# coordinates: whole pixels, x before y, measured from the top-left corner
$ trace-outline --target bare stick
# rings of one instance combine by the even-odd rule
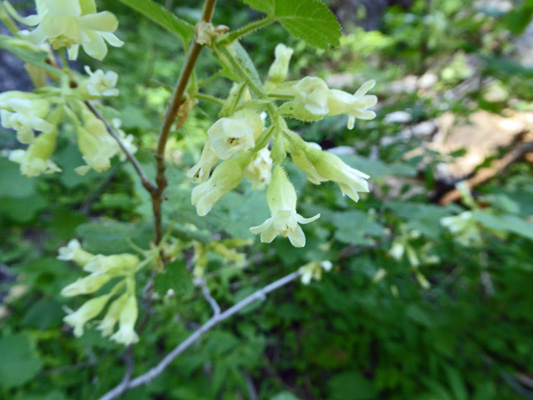
[[[140,178],[143,185],[150,194],[154,193],[157,189],[156,185],[147,177],[142,168],[139,162],[136,158],[128,149],[125,145],[120,138],[118,134],[115,130],[103,116],[99,111],[90,101],[86,101],[85,104],[94,115],[103,122],[106,128],[109,133],[117,142],[119,146],[133,166]]]
[[[209,304],[213,310],[215,316],[219,315],[221,313],[221,309],[217,302],[212,296],[208,287],[207,284],[205,277],[201,277],[197,282],[201,289],[204,297]]]
[[[120,384],[103,396],[98,400],[111,400],[116,398],[127,391],[133,388],[150,383],[155,378],[161,374],[173,361],[207,332],[220,323],[242,310],[242,309],[258,300],[264,300],[267,294],[280,288],[297,279],[300,275],[300,271],[296,271],[274,282],[255,292],[220,314],[216,314],[168,354],[154,367],[144,374],[126,383],[125,382]]]
[[[165,149],[172,126],[176,118],[181,105],[188,82],[203,45],[200,44],[193,40],[186,58],[185,63],[180,73],[169,104],[166,111],[163,124],[160,131],[156,155],[157,167],[157,175],[156,179],[157,189],[152,197],[155,231],[155,242],[157,246],[160,242],[162,237],[162,227],[161,206],[163,198],[163,193],[168,184],[165,174],[166,167],[164,157]],[[212,18],[216,0],[205,0],[201,21],[210,22]]]

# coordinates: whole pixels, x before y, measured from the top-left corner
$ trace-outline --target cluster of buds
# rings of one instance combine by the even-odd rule
[[[441,225],[448,229],[458,243],[466,247],[471,247],[473,246],[478,247],[482,244],[482,239],[480,230],[472,212],[470,211],[465,211],[456,216],[445,217],[441,219]]]
[[[16,91],[10,91],[0,94],[0,121],[2,126],[16,131],[18,142],[29,145],[26,150],[19,149],[11,152],[8,159],[21,165],[21,174],[31,177],[62,171],[50,158],[56,149],[59,129],[66,117],[76,126],[78,147],[86,164],[75,169],[81,175],[92,169],[100,173],[109,168],[113,157],[118,156],[121,160],[125,160],[125,155],[116,141],[109,133],[104,123],[87,108],[83,101],[95,100],[105,96],[116,96],[119,92],[116,86],[118,75],[111,71],[105,72],[101,70],[92,71],[86,66],[87,78],[81,78],[77,87],[73,89],[66,82],[62,88],[48,88],[37,93],[28,93]],[[127,149],[134,154],[137,150],[132,137],[120,129],[120,120],[114,119],[112,123],[118,136]]]
[[[37,13],[26,17],[21,17],[6,0],[4,3],[9,13],[18,21],[28,26],[37,27],[31,31],[25,30],[19,32],[19,36],[35,44],[50,43],[55,49],[66,47],[68,51],[69,59],[73,60],[77,59],[80,46],[91,57],[101,60],[106,56],[107,52],[106,42],[115,47],[119,47],[124,44],[113,33],[118,27],[118,19],[109,11],[97,12],[95,0],[38,0],[36,3]]]
[[[108,283],[112,281],[117,281],[109,292],[86,301],[77,311],[69,313],[64,319],[66,323],[74,328],[74,335],[78,337],[83,335],[86,324],[100,315],[109,303],[107,310],[103,318],[97,325],[97,329],[101,331],[103,337],[111,336],[112,340],[125,345],[129,345],[139,340],[134,328],[138,313],[137,302],[135,295],[135,272],[143,265],[137,256],[127,253],[108,256],[91,254],[83,249],[78,240],[72,239],[67,246],[59,249],[59,260],[72,261],[90,274],[63,288],[61,295],[68,297],[83,295],[90,295],[100,290]],[[118,322],[120,329],[113,333]]]
[[[307,224],[319,218],[319,214],[308,219],[297,213],[297,194],[281,164],[289,153],[295,165],[303,171],[310,182],[317,185],[329,181],[337,183],[342,193],[355,201],[359,200],[359,193],[370,191],[367,180],[369,176],[345,164],[338,156],[322,150],[318,145],[309,143],[287,127],[283,117],[291,117],[307,121],[314,121],[329,115],[348,114],[351,129],[356,118],[373,119],[376,113],[367,109],[377,103],[377,97],[365,94],[374,86],[374,81],[367,82],[353,95],[337,90],[330,90],[325,82],[318,78],[307,77],[295,82],[285,82],[293,50],[281,44],[275,49],[275,60],[270,68],[264,98],[279,98],[287,102],[278,107],[275,100],[256,100],[251,97],[245,83],[238,84],[233,87],[221,111],[220,118],[207,130],[208,138],[199,161],[188,173],[188,177],[199,185],[192,190],[192,202],[200,216],[206,215],[220,198],[239,184],[243,177],[251,181],[253,189],[261,189],[268,186],[266,194],[271,216],[259,226],[251,227],[251,233],[260,234],[261,242],[270,243],[278,236],[288,237],[294,247],[305,247],[306,239],[300,224]],[[270,116],[270,125],[265,127],[261,112],[266,109]]]

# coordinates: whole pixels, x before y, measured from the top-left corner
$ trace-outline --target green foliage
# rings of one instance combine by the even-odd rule
[[[118,0],[120,1],[162,27],[181,38],[185,47],[187,46],[189,41],[191,40],[194,33],[194,27],[190,24],[151,0]]]
[[[341,47],[324,53],[321,49],[338,44],[338,24],[319,1],[250,1],[246,3],[282,22],[245,39],[235,52],[256,82],[267,74],[276,43],[286,43],[295,49],[290,75],[294,80],[302,73],[330,78],[349,77],[345,89],[352,92],[368,77],[376,78],[381,107],[375,121],[358,121],[355,131],[345,130],[345,120],[327,119],[311,126],[293,125],[298,134],[327,148],[350,144],[358,154],[341,157],[351,166],[371,175],[372,192],[355,205],[330,182],[315,186],[287,166],[299,196],[298,208],[305,217],[321,213],[319,221],[303,227],[308,240],[305,249],[295,249],[280,237],[269,246],[253,241],[249,228],[269,217],[264,194],[243,185],[221,199],[207,218],[199,218],[190,203],[191,186],[184,174],[197,159],[208,128],[220,109],[215,105],[201,100],[183,127],[171,133],[168,180],[164,203],[165,231],[174,223],[171,245],[163,250],[172,258],[164,273],[156,274],[151,321],[133,350],[135,361],[133,376],[144,373],[208,319],[213,312],[192,280],[195,254],[205,255],[205,271],[211,293],[224,311],[258,289],[312,261],[332,260],[333,270],[307,286],[296,282],[252,305],[210,331],[149,385],[124,394],[124,399],[247,399],[250,382],[261,400],[333,399],[444,400],[517,400],[522,398],[507,382],[532,370],[533,259],[531,250],[533,205],[532,164],[520,161],[474,190],[481,209],[473,212],[483,242],[477,247],[461,245],[439,221],[467,210],[463,203],[440,207],[431,196],[448,187],[434,181],[434,165],[454,160],[424,149],[425,138],[403,134],[414,124],[435,119],[446,111],[466,120],[469,114],[490,106],[492,111],[529,110],[533,85],[531,69],[511,57],[513,37],[530,18],[527,0],[507,13],[478,9],[469,1],[415,1],[411,9],[388,8],[379,31],[366,32],[347,23]],[[117,162],[107,173],[81,176],[69,171],[83,162],[80,153],[62,142],[54,159],[65,172],[32,180],[19,175],[17,166],[0,157],[0,327],[0,398],[57,400],[98,398],[124,378],[123,348],[102,338],[92,325],[80,339],[74,338],[64,321],[66,300],[59,295],[61,289],[83,275],[80,267],[57,259],[57,248],[76,236],[87,250],[102,254],[135,253],[134,246],[149,250],[153,236],[150,200],[130,167]],[[120,19],[125,48],[111,52],[104,68],[119,72],[121,96],[115,102],[128,133],[134,134],[140,147],[153,147],[166,102],[184,58],[175,35],[188,42],[194,30],[188,22],[199,18],[198,2],[121,1],[148,18],[141,19],[117,1],[103,1]],[[220,70],[215,60],[204,50],[193,83],[201,92],[220,97],[228,93],[228,80],[221,78],[204,87],[200,84]],[[234,2],[218,1],[214,22],[240,27],[256,16]],[[415,269],[406,257],[396,260],[390,253],[394,239],[415,232],[408,242],[422,261]],[[399,90],[391,83],[428,72],[437,76],[437,82],[427,89]],[[489,104],[483,99],[485,80],[497,80],[513,100]],[[454,100],[446,95],[455,88],[479,78],[480,86]],[[387,113],[405,110],[413,119],[409,123],[385,121]],[[149,177],[154,177],[152,153],[140,151],[139,158]],[[138,274],[135,291],[140,299],[149,274]],[[14,140],[2,129],[0,143],[6,149],[14,148]],[[245,264],[227,258],[228,249],[245,255]],[[431,286],[425,290],[418,282],[417,273],[422,273]],[[88,297],[67,303],[76,310]],[[313,17],[312,30],[300,23]],[[327,28],[322,36],[314,30],[321,24]],[[145,317],[146,307],[141,303],[139,321]],[[438,255],[439,261],[424,262],[430,255]],[[307,43],[289,37],[283,27]],[[475,75],[463,74],[467,66]]]
[[[320,0],[305,0],[297,1],[293,0],[289,1],[283,0],[244,0],[244,2],[256,9],[265,13],[279,21],[291,34],[313,46],[323,49],[327,49],[333,46],[338,46],[341,35],[341,29],[334,14]]]

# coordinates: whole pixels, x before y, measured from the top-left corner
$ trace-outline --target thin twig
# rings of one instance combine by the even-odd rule
[[[115,130],[103,116],[99,111],[90,101],[86,101],[85,104],[94,115],[103,122],[106,128],[109,133],[117,142],[119,146],[133,166],[140,178],[143,185],[149,193],[154,193],[157,189],[156,185],[150,181],[150,180],[144,172],[139,162],[133,154],[129,150],[125,145],[120,138],[118,134]]]
[[[200,44],[193,40],[186,58],[185,63],[181,71],[179,76],[164,118],[164,121],[160,131],[156,155],[157,169],[156,183],[157,187],[156,191],[152,194],[155,235],[155,242],[157,246],[160,242],[162,237],[162,227],[161,206],[163,198],[163,193],[168,184],[165,174],[166,167],[164,156],[166,146],[171,129],[183,100],[184,95],[186,88],[203,45]],[[212,18],[216,0],[205,0],[201,21],[210,22]]]
[[[219,305],[215,299],[213,298],[207,285],[207,283],[205,277],[203,277],[197,280],[198,287],[199,285],[200,287],[203,295],[206,300],[209,304],[213,310],[215,316],[219,315],[221,313],[221,309]]]
[[[255,292],[222,313],[215,315],[204,324],[184,341],[177,346],[154,367],[144,374],[126,383],[121,383],[98,400],[111,400],[116,398],[127,391],[133,388],[150,383],[155,378],[161,374],[173,361],[207,332],[217,325],[256,301],[265,299],[267,294],[280,288],[297,279],[300,275],[300,271],[296,271],[274,282]]]

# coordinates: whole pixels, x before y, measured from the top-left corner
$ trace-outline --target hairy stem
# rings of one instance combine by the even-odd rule
[[[264,300],[267,294],[280,288],[297,279],[300,275],[300,271],[296,271],[274,282],[255,292],[222,313],[215,313],[212,318],[205,323],[185,340],[176,347],[155,366],[144,374],[127,382],[123,382],[103,396],[98,400],[113,400],[129,390],[139,386],[148,384],[159,375],[180,355],[193,344],[199,340],[204,334],[220,323],[242,310],[242,309],[258,300]]]
[[[256,21],[251,22],[244,26],[232,32],[228,33],[225,37],[221,38],[220,42],[225,44],[229,44],[254,31],[264,27],[275,21],[275,18],[268,16],[264,18]]]

